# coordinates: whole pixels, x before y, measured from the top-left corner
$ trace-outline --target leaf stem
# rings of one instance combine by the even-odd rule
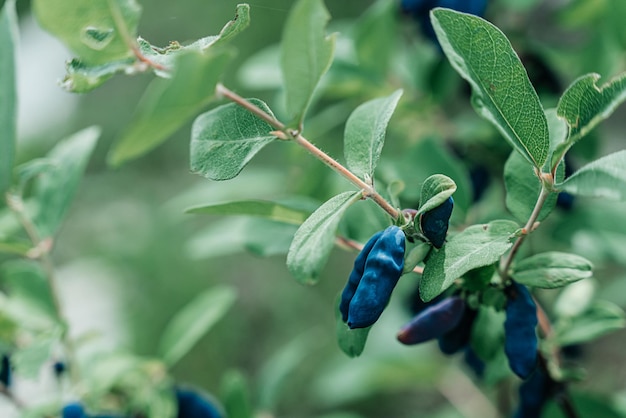
[[[313,156],[321,161],[363,191],[363,197],[371,199],[393,218],[397,219],[400,213],[380,195],[376,191],[373,186],[365,182],[355,175],[348,169],[336,160],[331,157],[309,141],[297,130],[290,130],[285,125],[263,110],[252,104],[234,92],[219,83],[216,85],[216,92],[218,96],[222,96],[244,108],[268,123],[278,130],[285,134],[285,138],[280,139],[291,139],[306,150]]]
[[[7,205],[16,216],[32,243],[34,248],[29,253],[30,256],[38,260],[46,275],[54,308],[57,318],[60,322],[63,328],[62,333],[62,343],[64,347],[68,362],[70,364],[69,371],[70,377],[73,383],[77,384],[80,380],[75,348],[73,341],[69,338],[67,329],[68,323],[64,316],[54,266],[50,254],[53,244],[52,238],[41,238],[34,223],[26,213],[23,202],[20,196],[7,193],[6,198]]]

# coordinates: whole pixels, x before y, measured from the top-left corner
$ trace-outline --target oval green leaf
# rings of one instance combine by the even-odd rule
[[[423,276],[420,282],[420,295],[424,301],[430,301],[448,288],[459,278],[469,271],[483,266],[487,266],[496,263],[499,259],[512,245],[512,241],[519,226],[515,222],[504,220],[497,220],[486,224],[470,226],[460,233],[454,236],[438,251],[431,251],[426,261]]]
[[[319,81],[331,64],[335,45],[335,36],[326,36],[325,27],[330,16],[322,0],[299,0],[292,7],[283,31],[281,47],[281,64],[285,85],[287,107],[290,111],[291,120],[290,125],[295,128],[300,127]]]
[[[320,273],[327,260],[335,242],[335,234],[340,220],[347,208],[357,201],[362,198],[362,192],[344,192],[330,199],[321,206],[303,223],[294,236],[287,258],[287,267],[296,280],[304,284],[316,284]]]
[[[622,150],[606,156],[592,162],[584,166],[575,173],[564,182],[557,187],[575,195],[590,197],[594,197],[611,199],[623,201],[626,200],[626,150]]]
[[[270,201],[254,200],[248,200],[244,201],[228,202],[198,206],[187,209],[185,213],[196,213],[226,215],[242,215],[255,216],[292,224],[299,225],[303,223],[310,213],[282,204]]]
[[[419,215],[439,206],[449,198],[457,189],[456,183],[450,177],[440,174],[436,174],[427,178],[422,185],[420,201],[420,206],[417,215]],[[419,219],[416,215],[416,220]],[[419,226],[415,226],[419,229]]]
[[[592,276],[592,263],[583,257],[574,254],[558,252],[546,252],[529,257],[515,264],[511,273],[512,278],[520,283],[531,287],[546,288],[548,289],[562,287],[566,285]]]
[[[371,327],[350,329],[347,324],[343,322],[341,314],[339,310],[340,298],[340,294],[336,299],[335,308],[336,334],[337,342],[340,348],[348,357],[353,358],[360,356],[364,349]]]
[[[0,98],[0,196],[4,196],[4,192],[8,189],[11,183],[15,152],[17,114],[16,103],[15,62],[14,52],[17,35],[17,18],[15,10],[15,0],[8,0],[0,12],[0,89],[1,93]]]
[[[541,168],[547,159],[550,145],[548,127],[542,106],[536,93],[520,60],[505,35],[492,24],[474,15],[465,14],[446,9],[437,8],[431,12],[431,19],[440,44],[451,64],[461,76],[469,82],[473,91],[473,104],[478,113],[493,124],[517,151],[536,167]]]
[[[201,115],[194,121],[190,148],[191,171],[213,180],[226,180],[237,176],[249,161],[265,146],[277,139],[271,134],[273,127],[237,104],[231,103],[214,109]],[[272,113],[265,103],[257,99],[250,99],[248,101],[271,115]]]
[[[378,163],[385,139],[385,133],[390,119],[402,94],[402,90],[397,90],[389,96],[369,101],[357,107],[347,120],[345,129],[344,150],[344,155],[348,167],[354,174],[371,183],[373,179],[375,169]]]
[[[236,300],[236,291],[231,287],[221,286],[211,288],[197,296],[177,313],[170,321],[163,332],[159,344],[158,352],[165,363],[170,367],[176,363],[220,320]]]

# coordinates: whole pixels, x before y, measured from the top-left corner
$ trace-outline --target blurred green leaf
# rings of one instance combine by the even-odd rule
[[[521,222],[526,222],[531,215],[541,191],[541,184],[539,179],[535,173],[533,166],[516,152],[512,152],[506,162],[504,169],[504,179],[506,190],[506,208]],[[558,193],[551,193],[546,200],[537,220],[541,221],[547,217],[552,211],[556,205]],[[557,181],[562,181],[564,177],[564,164],[562,161],[557,170]]]
[[[560,293],[554,304],[554,310],[557,315],[561,317],[573,317],[579,315],[587,309],[593,300],[595,293],[595,283],[593,280],[586,279],[574,283],[564,288]]]
[[[253,418],[254,414],[250,403],[249,384],[244,375],[240,371],[231,370],[223,376],[220,387],[220,398],[224,406],[228,418]]]
[[[575,195],[590,197],[604,198],[618,200],[626,200],[626,150],[622,150],[606,156],[592,162],[584,166],[567,179],[561,184],[557,184],[557,187]]]
[[[244,201],[229,202],[198,206],[187,209],[185,213],[228,215],[243,215],[256,216],[286,223],[298,225],[302,224],[307,217],[309,216],[310,212],[303,211],[286,205],[275,202],[259,200],[248,200]]]
[[[301,366],[303,361],[315,351],[319,349],[322,341],[319,330],[313,329],[294,338],[277,351],[264,363],[259,375],[256,387],[259,387],[258,404],[259,410],[273,411],[285,392],[285,385],[287,385],[289,377]]]
[[[84,62],[89,65],[103,64],[132,56],[134,41],[141,12],[141,7],[133,0],[34,0],[33,5],[33,10],[42,27],[64,42],[66,46]]]
[[[167,80],[159,79],[154,80],[147,89],[138,106],[133,121],[111,151],[108,158],[108,162],[115,166],[142,155],[158,146],[211,102],[214,98],[216,85],[231,57],[230,53],[224,49],[203,54],[195,52],[184,53],[179,57],[172,78]]]
[[[600,74],[587,74],[574,81],[565,92],[559,101],[557,109],[558,115],[566,119],[569,127],[568,145],[572,145],[583,137],[599,123],[610,116],[613,112],[626,98],[626,73],[623,73],[601,86],[596,85],[600,78]]]
[[[592,276],[592,266],[591,262],[584,258],[574,254],[558,252],[547,252],[534,255],[514,264],[511,274],[513,279],[522,284],[533,287],[544,288],[556,288],[565,286],[569,284]]]
[[[28,242],[24,241],[0,240],[0,253],[13,254],[15,255],[26,256],[28,252],[31,248],[31,246]]]
[[[284,27],[281,46],[281,66],[285,83],[286,99],[291,119],[290,126],[297,128],[302,124],[304,117],[320,79],[331,65],[335,44],[335,36],[326,36],[325,31],[326,24],[330,17],[322,0],[298,0],[292,7]]]
[[[368,71],[382,78],[387,77],[387,71],[390,65],[394,51],[392,46],[396,45],[396,37],[398,33],[397,27],[396,6],[393,2],[385,1],[379,1],[372,4],[356,23],[354,29],[355,46],[359,69]]]
[[[100,129],[96,127],[89,127],[58,143],[48,154],[46,158],[54,165],[41,173],[36,180],[34,197],[40,206],[35,218],[35,222],[42,238],[53,236],[61,224],[77,190],[83,174],[100,133]]]
[[[363,352],[371,327],[351,329],[347,324],[343,322],[342,315],[339,309],[341,294],[336,298],[335,305],[336,334],[337,342],[340,348],[348,357],[352,358],[359,357]]]
[[[15,260],[4,263],[2,267],[2,281],[5,287],[8,291],[12,299],[17,299],[22,303],[26,304],[29,310],[34,311],[55,321],[59,319],[46,275],[39,264],[33,261]]]
[[[226,180],[237,176],[249,161],[264,147],[271,142],[275,141],[276,137],[271,134],[273,127],[237,104],[231,103],[216,108],[197,117],[192,128],[190,151],[191,170],[207,178],[214,180]],[[256,99],[249,99],[249,102],[255,105],[271,115],[271,111],[264,102]]]
[[[591,417],[614,418],[624,418],[623,413],[618,412],[612,400],[603,395],[586,392],[570,391],[574,409],[580,417]],[[546,406],[542,416],[550,418],[569,418],[564,413],[562,408],[554,401],[550,401]]]
[[[17,115],[17,104],[15,74],[15,60],[14,53],[17,36],[17,18],[15,10],[15,0],[8,0],[0,12],[0,89],[1,93],[0,98],[0,199],[3,199],[5,191],[9,188],[11,183],[15,152]]]
[[[36,336],[27,346],[18,348],[12,355],[12,362],[18,375],[24,378],[31,379],[37,378],[42,367],[50,360],[53,350],[60,343],[60,329],[55,329],[50,332]]]
[[[511,247],[514,234],[519,227],[515,222],[504,220],[498,220],[482,225],[472,225],[453,237],[438,251],[431,251],[426,261],[423,276],[420,282],[420,296],[425,301],[430,301],[448,288],[459,278],[472,269],[493,264]]]
[[[420,206],[417,215],[423,214],[424,213],[439,206],[447,200],[457,189],[456,183],[450,178],[441,174],[436,174],[425,179],[422,185],[420,201]],[[416,228],[419,229],[417,222],[419,222],[419,216],[416,216]]]
[[[574,317],[560,319],[555,326],[555,333],[554,337],[558,344],[562,346],[588,342],[607,334],[623,328],[626,324],[626,317],[623,310],[619,307],[607,301],[596,301],[584,312]]]
[[[498,351],[502,351],[504,340],[504,325],[505,315],[503,311],[497,311],[492,307],[481,305],[478,310],[478,313],[471,329],[471,346],[477,356],[484,362],[489,362],[498,355]]]
[[[160,340],[158,352],[166,364],[171,367],[181,359],[224,315],[233,304],[236,298],[236,291],[230,287],[223,286],[211,288],[197,296],[174,316],[164,330]]]
[[[362,197],[362,192],[351,192],[342,193],[330,199],[321,206],[303,223],[294,236],[287,258],[287,267],[296,280],[304,284],[316,284],[320,273],[327,260],[335,242],[336,229],[346,209]]]
[[[368,182],[373,184],[374,172],[378,163],[385,139],[385,133],[390,119],[402,94],[402,90],[397,90],[388,97],[374,99],[358,106],[347,120],[344,137],[344,154],[348,168],[356,175]]]
[[[431,19],[440,43],[451,64],[472,86],[474,107],[480,115],[493,123],[514,148],[527,160],[536,167],[541,168],[548,157],[549,145],[549,134],[546,118],[538,96],[528,78],[526,71],[505,35],[497,28],[488,22],[476,16],[460,13],[445,9],[435,9],[431,14]]]

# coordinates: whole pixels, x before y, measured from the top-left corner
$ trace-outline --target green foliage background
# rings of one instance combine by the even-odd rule
[[[61,268],[73,266],[85,277],[104,276],[122,290],[111,296],[119,301],[120,326],[127,337],[127,347],[142,356],[159,355],[158,340],[171,317],[196,295],[211,286],[235,285],[239,296],[224,317],[173,369],[174,377],[218,393],[229,370],[240,370],[249,380],[253,403],[280,417],[460,417],[442,393],[446,383],[441,374],[453,380],[462,366],[459,357],[450,362],[432,344],[406,348],[394,342],[397,325],[409,317],[404,304],[417,285],[417,275],[404,277],[388,309],[372,332],[364,356],[352,361],[337,349],[334,332],[334,302],[350,271],[354,253],[334,249],[316,287],[305,287],[293,280],[285,265],[285,252],[295,228],[289,224],[280,235],[266,222],[230,217],[183,213],[186,208],[211,202],[257,198],[290,200],[295,193],[312,197],[298,204],[309,211],[346,187],[345,182],[298,148],[276,144],[266,147],[235,180],[219,183],[189,173],[189,123],[175,133],[165,144],[142,157],[113,169],[106,165],[108,152],[127,127],[151,75],[144,74],[131,77],[115,76],[102,88],[81,96],[75,113],[53,131],[29,140],[17,156],[18,163],[45,154],[55,140],[90,125],[100,125],[102,134],[55,245],[54,260]],[[405,19],[389,39],[398,47],[382,46],[393,54],[393,78],[377,77],[383,69],[373,67],[359,74],[345,62],[336,61],[325,79],[324,95],[311,105],[306,136],[334,157],[342,155],[344,123],[351,111],[366,100],[391,94],[399,86],[406,90],[391,121],[378,173],[385,183],[400,177],[406,181],[403,201],[418,203],[420,182],[428,175],[438,171],[451,176],[458,186],[453,226],[492,220],[496,214],[513,220],[504,207],[502,174],[510,149],[496,131],[472,111],[465,84],[447,64],[437,62],[438,51],[418,34],[416,27]],[[558,94],[538,87],[544,107],[552,107],[565,87],[586,71],[603,74],[602,83],[626,68],[626,31],[615,16],[626,16],[622,0],[575,0],[560,8],[548,2],[503,0],[491,2],[486,17],[505,32],[522,58],[534,54],[554,68],[560,85]],[[596,273],[597,295],[626,308],[626,204],[578,198],[573,212],[556,211],[528,243],[533,252],[570,249],[602,267]],[[278,65],[278,53],[263,59],[264,48],[278,43],[292,0],[251,1],[251,26],[232,41],[238,52],[222,82],[245,97],[257,97],[269,103],[283,121],[288,119],[283,95],[270,85]],[[193,40],[218,32],[232,18],[237,1],[144,1],[139,33],[154,44],[165,45],[172,40]],[[626,364],[622,348],[626,343],[626,334],[622,330],[586,346],[581,362],[589,376],[574,389],[589,396],[610,394],[626,416]],[[626,115],[623,107],[572,150],[576,167],[622,147]],[[332,17],[330,31],[338,31],[338,56],[341,52],[342,38],[372,2],[348,0],[326,3]],[[374,207],[350,208],[359,221],[341,223],[340,230],[361,242],[385,224]],[[472,207],[468,170],[481,163],[494,178],[484,198]],[[555,300],[557,291],[546,290],[539,295],[547,301]],[[22,18],[29,14],[28,2],[18,2]],[[99,296],[87,293],[73,297],[89,299]],[[272,64],[269,75],[260,71]]]

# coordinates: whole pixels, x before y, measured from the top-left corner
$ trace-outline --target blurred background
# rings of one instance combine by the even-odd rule
[[[128,125],[152,75],[116,76],[102,87],[83,96],[66,93],[57,85],[72,54],[38,27],[30,13],[29,1],[19,0],[20,45],[18,50],[19,104],[19,163],[45,154],[59,139],[90,125],[102,126],[103,133],[55,247],[54,255],[63,292],[63,302],[75,333],[98,330],[97,345],[110,348],[126,348],[143,356],[154,356],[161,332],[173,314],[204,289],[221,284],[234,285],[239,295],[233,308],[172,371],[176,379],[219,393],[222,380],[235,369],[248,378],[254,407],[276,417],[372,418],[377,417],[485,417],[498,401],[495,388],[477,381],[459,357],[444,357],[433,343],[412,347],[400,346],[394,335],[410,315],[408,307],[420,277],[409,274],[402,279],[390,305],[372,331],[363,355],[356,360],[347,358],[335,344],[334,303],[349,274],[355,253],[335,248],[317,287],[304,287],[291,278],[285,266],[285,254],[295,227],[283,227],[280,233],[265,234],[273,225],[247,218],[184,214],[184,209],[197,204],[244,199],[299,199],[311,207],[352,186],[291,144],[274,144],[264,149],[236,180],[213,182],[189,173],[190,122],[155,151],[115,169],[106,166],[107,151]],[[337,56],[305,125],[305,137],[341,160],[343,127],[350,112],[363,102],[404,87],[405,93],[390,125],[378,175],[381,186],[403,179],[402,204],[409,208],[417,205],[421,180],[436,171],[453,177],[459,186],[451,230],[497,218],[513,218],[504,208],[503,166],[511,150],[494,129],[472,111],[468,87],[442,57],[439,48],[419,30],[419,23],[401,13],[397,2],[361,0],[326,1],[332,18],[328,32],[338,32]],[[562,91],[581,74],[597,72],[606,80],[626,69],[626,2],[620,0],[490,0],[485,17],[503,30],[524,62],[546,108],[554,107]],[[529,250],[570,249],[595,262],[596,276],[584,291],[626,307],[626,206],[578,200],[560,206],[528,244]],[[291,0],[252,0],[250,27],[232,41],[238,53],[222,83],[243,96],[264,99],[280,118],[284,113],[277,45]],[[143,0],[139,34],[157,46],[176,40],[183,43],[216,33],[233,17],[236,0]],[[589,398],[614,403],[626,414],[626,333],[622,330],[577,349],[574,359],[586,370],[586,379],[572,389]],[[574,169],[599,156],[624,148],[626,108],[622,108],[573,149],[569,165]],[[355,65],[355,44],[368,13],[388,14],[388,56],[381,58],[381,68]],[[362,241],[388,223],[378,209],[364,204],[351,211],[339,229],[344,235]],[[550,306],[560,293],[556,289],[538,295]],[[545,416],[561,416],[553,407]]]

